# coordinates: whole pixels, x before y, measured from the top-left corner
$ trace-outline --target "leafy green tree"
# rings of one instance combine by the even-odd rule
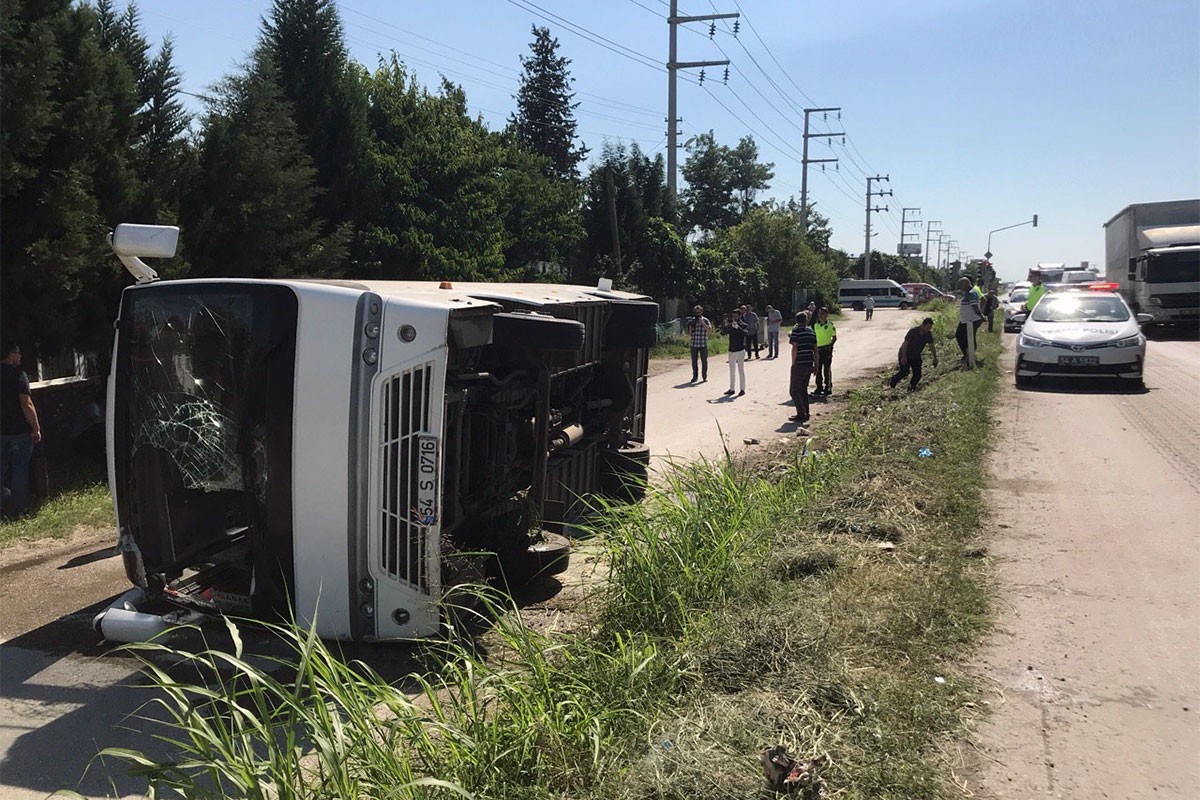
[[[824,258],[811,250],[802,231],[800,216],[796,209],[787,205],[769,204],[753,208],[741,223],[722,232],[719,238],[729,251],[737,254],[737,260],[743,264],[753,264],[763,272],[762,292],[754,298],[761,303],[771,303],[782,308],[790,307],[793,288],[799,287],[821,292],[831,297],[836,286],[837,276],[825,263]]]
[[[683,216],[687,230],[698,230],[705,235],[734,224],[735,216],[731,201],[733,180],[728,148],[716,143],[712,131],[695,136],[685,146],[689,155],[680,170],[687,184],[680,197],[684,209]]]
[[[582,218],[585,232],[582,249],[582,260],[593,269],[583,270],[579,280],[589,281],[598,276],[600,266],[605,268],[609,277],[618,277],[637,262],[646,263],[653,260],[648,252],[650,220],[655,217],[673,226],[675,206],[665,184],[665,167],[661,155],[651,159],[635,144],[627,150],[622,144],[605,143],[599,161],[593,164],[583,182]],[[610,190],[615,204],[622,264],[613,264]]]
[[[502,277],[508,240],[499,203],[505,192],[502,150],[481,123],[468,117],[465,96],[460,88],[444,82],[438,95],[431,94],[412,80],[395,54],[368,78],[370,109],[368,117],[372,138],[369,155],[371,182],[363,187],[370,211],[362,228],[358,251],[358,273],[396,279],[494,279]]]
[[[572,79],[568,70],[570,60],[558,54],[559,43],[545,27],[533,26],[532,31],[534,39],[530,45],[532,56],[520,57],[523,71],[517,97],[517,111],[509,120],[520,144],[548,159],[550,173],[560,178],[573,180],[578,177],[578,165],[586,157],[587,148],[576,144],[576,123],[574,112],[579,103],[573,103]]]
[[[711,131],[694,137],[686,146],[689,154],[681,170],[688,186],[680,195],[686,209],[684,218],[689,230],[698,230],[703,237],[738,223],[753,207],[756,194],[769,186],[773,164],[759,164],[757,146],[751,137],[743,137],[735,148],[718,145]]]
[[[641,290],[657,298],[673,298],[685,293],[695,285],[697,274],[695,257],[691,249],[672,225],[659,217],[651,217],[648,221],[638,259],[633,266],[631,278]]]
[[[758,148],[752,137],[746,136],[739,140],[738,145],[729,151],[731,186],[736,211],[739,216],[744,218],[754,205],[754,201],[758,192],[769,187],[769,182],[774,176],[772,163],[763,164],[758,161]]]
[[[898,255],[889,253],[882,253],[872,250],[871,279],[889,279],[901,283],[922,281],[922,277],[910,262]],[[864,270],[864,259],[861,255],[854,261],[853,274],[844,277],[861,278]]]
[[[499,201],[505,234],[504,267],[507,274],[521,274],[532,262],[542,261],[565,266],[571,250],[583,236],[582,220],[579,213],[579,191],[573,183],[558,178],[549,173],[546,159],[531,152],[514,140],[509,133],[493,134],[488,137],[492,146],[499,149],[501,164],[501,196]]]
[[[765,281],[765,274],[759,265],[752,263],[742,263],[740,254],[726,242],[714,239],[695,250],[696,276],[693,285],[686,294],[689,304],[700,303],[706,306],[715,322],[742,303],[761,295]]]

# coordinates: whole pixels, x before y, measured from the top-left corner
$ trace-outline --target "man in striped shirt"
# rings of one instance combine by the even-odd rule
[[[809,422],[809,407],[808,388],[809,380],[815,369],[817,341],[815,332],[809,325],[809,314],[804,311],[796,313],[796,324],[789,337],[792,352],[790,382],[790,393],[798,412],[789,419],[802,424]]]

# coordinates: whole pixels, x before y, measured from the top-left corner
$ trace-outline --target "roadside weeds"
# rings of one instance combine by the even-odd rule
[[[497,621],[479,646],[467,639],[432,645],[439,667],[419,679],[415,699],[357,662],[343,663],[306,631],[283,627],[275,631],[293,650],[289,658],[268,667],[216,649],[192,655],[158,644],[133,646],[163,689],[188,766],[158,765],[129,752],[115,752],[160,785],[194,796],[350,797],[766,798],[757,754],[775,743],[814,764],[833,796],[851,798],[961,797],[939,747],[961,732],[978,696],[962,658],[988,627],[988,567],[978,543],[988,414],[999,378],[997,337],[984,335],[980,346],[986,370],[930,369],[921,391],[909,396],[876,383],[853,391],[844,410],[828,419],[814,437],[770,461],[711,460],[671,471],[643,505],[605,508],[594,535],[607,554],[609,578],[581,606],[571,633],[532,630],[506,601],[483,591]],[[180,683],[153,664],[164,653],[199,668],[210,680],[199,684]],[[937,313],[938,341],[951,349],[952,309]]]

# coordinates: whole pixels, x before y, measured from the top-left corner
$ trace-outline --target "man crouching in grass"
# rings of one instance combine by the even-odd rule
[[[899,369],[890,380],[890,386],[894,389],[903,378],[911,373],[908,392],[915,391],[922,376],[922,352],[927,343],[930,348],[935,368],[939,364],[933,334],[934,319],[926,317],[919,326],[914,327],[908,331],[898,353]]]

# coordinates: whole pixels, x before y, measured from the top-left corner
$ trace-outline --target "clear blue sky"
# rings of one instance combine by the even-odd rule
[[[893,196],[875,200],[891,209],[873,218],[873,248],[895,253],[903,206],[921,209],[909,218],[938,221],[964,254],[982,257],[990,230],[1039,215],[1039,224],[994,234],[993,262],[1003,278],[1019,279],[1034,262],[1103,263],[1103,222],[1128,203],[1200,196],[1200,4],[1193,0],[941,0],[680,0],[680,14],[743,12],[738,37],[722,22],[713,41],[704,23],[679,34],[679,60],[732,59],[728,85],[721,83],[721,69],[708,69],[704,87],[681,81],[679,107],[685,138],[712,128],[719,142],[731,145],[748,132],[759,142],[762,158],[776,165],[769,196],[800,196],[801,107],[841,106],[841,118],[819,123],[848,133],[847,144],[810,141],[810,158],[840,158],[837,172],[810,167],[810,200],[832,220],[834,245],[856,255],[863,250],[865,174],[889,174]],[[527,53],[531,24],[549,26],[573,64],[581,139],[597,153],[604,140],[637,141],[647,152],[665,151],[667,4],[662,0],[352,0],[339,3],[351,56],[369,67],[393,48],[424,83],[435,86],[443,75],[466,88],[469,105],[492,126],[501,126],[513,108],[521,54]],[[143,0],[138,9],[152,42],[172,34],[185,89],[198,94],[240,65],[256,40],[267,0]],[[538,15],[553,15],[654,61],[656,67],[625,57],[580,36],[567,23]],[[925,242],[926,225],[910,225],[911,241]]]

